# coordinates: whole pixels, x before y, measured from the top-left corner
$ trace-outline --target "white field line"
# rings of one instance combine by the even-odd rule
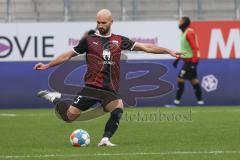
[[[8,113],[2,113],[1,115],[0,113],[0,117],[13,117],[18,116],[16,114]]]
[[[193,154],[209,155],[214,154],[212,155],[230,154],[240,154],[240,151],[176,151],[174,152],[144,152],[126,153],[101,153],[83,154],[47,154],[29,155],[0,155],[0,159],[14,159],[27,158],[31,159],[32,158],[40,158],[63,157],[67,158],[74,157],[94,157],[113,156],[142,156],[157,155],[161,156],[168,155],[195,155]]]
[[[193,110],[190,112],[194,113],[227,113],[240,112],[240,109],[234,110],[229,110],[231,109],[227,110],[214,110],[216,111],[212,110],[201,110],[203,111]]]
[[[46,113],[41,113],[33,114],[35,113],[31,114],[22,114],[8,113],[0,113],[0,117],[30,117],[45,116],[53,116],[54,114],[53,112],[52,114]]]

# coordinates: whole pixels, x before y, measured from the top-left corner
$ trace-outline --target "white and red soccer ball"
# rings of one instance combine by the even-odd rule
[[[77,147],[85,147],[89,145],[90,143],[90,136],[87,131],[80,129],[76,129],[78,130],[73,131],[70,136],[70,144],[71,142],[72,146]]]

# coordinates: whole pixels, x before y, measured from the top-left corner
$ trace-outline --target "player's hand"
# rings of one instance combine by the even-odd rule
[[[170,51],[169,54],[174,57],[179,58],[181,57],[179,56],[186,54],[186,52],[180,52],[174,51]]]
[[[44,70],[48,69],[48,65],[46,64],[41,63],[37,63],[34,67],[33,69],[36,70]]]
[[[177,60],[174,60],[172,64],[174,68],[178,68],[177,67],[179,60],[180,59],[175,59]]]

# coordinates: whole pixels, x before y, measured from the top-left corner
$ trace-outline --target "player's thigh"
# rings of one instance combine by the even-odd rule
[[[191,68],[189,72],[189,78],[192,84],[197,84],[198,83],[198,79],[197,76],[198,78],[197,73],[197,69],[195,65],[192,66],[195,66]]]
[[[181,81],[185,80],[183,79],[190,80],[192,79],[192,69],[193,71],[192,67],[192,63],[184,63],[184,64],[179,73],[178,77],[180,80]]]
[[[96,104],[97,102],[98,104],[98,101],[94,99],[89,98],[80,96],[76,96],[72,104],[69,108],[67,112],[67,115],[70,120],[73,121],[79,117],[82,111],[84,111],[88,109],[92,106]]]
[[[189,71],[187,67],[185,66],[183,66],[180,71],[178,75],[178,79],[187,79],[188,73]]]
[[[123,108],[123,103],[121,99],[119,94],[116,92],[103,89],[98,88],[94,88],[90,86],[87,86],[78,94],[82,95],[86,95],[86,97],[92,97],[90,98],[95,99],[99,102],[101,102],[101,106],[103,107],[104,111],[109,112],[110,112],[116,108]],[[90,101],[88,100],[84,103],[86,107],[86,102],[90,103],[95,101]],[[76,102],[74,102],[75,104],[78,100],[76,99]],[[81,100],[82,100],[81,96],[80,99]]]
[[[111,112],[117,108],[119,108],[123,109],[124,108],[122,99],[116,99],[112,101],[105,105],[104,110],[107,112]]]
[[[81,111],[85,111],[89,109],[91,107],[97,104],[97,103],[101,103],[101,101],[91,98],[78,95],[79,96],[76,96],[72,104],[72,106],[80,110]]]

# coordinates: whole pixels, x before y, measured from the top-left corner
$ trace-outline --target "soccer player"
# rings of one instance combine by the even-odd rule
[[[120,55],[122,50],[139,51],[144,51],[148,53],[163,54],[169,54],[174,57],[178,57],[183,53],[174,51],[154,45],[150,44],[137,43],[123,36],[111,33],[111,28],[113,21],[111,12],[107,9],[103,9],[98,12],[96,16],[97,28],[95,33],[83,37],[80,41],[78,45],[63,53],[58,57],[47,64],[39,63],[34,66],[34,70],[45,70],[60,64],[80,54],[86,53],[87,71],[85,75],[85,86],[79,93],[73,101],[73,102],[70,106],[66,106],[61,100],[61,94],[58,92],[51,92],[46,90],[38,92],[38,96],[48,100],[56,105],[56,110],[64,121],[71,122],[77,119],[81,113],[100,101],[105,112],[110,112],[110,116],[105,126],[103,136],[98,146],[116,146],[109,141],[117,129],[123,112],[123,104],[122,100],[118,94],[119,80]]]
[[[204,102],[202,98],[202,93],[197,76],[197,67],[199,59],[200,53],[199,49],[197,36],[195,32],[191,27],[191,22],[189,17],[182,17],[179,21],[179,28],[182,32],[181,39],[181,51],[186,52],[186,54],[180,56],[180,57],[184,62],[184,63],[180,71],[177,79],[178,85],[177,91],[176,94],[176,98],[174,101],[174,105],[179,105],[182,96],[184,91],[184,88],[185,80],[189,80],[194,89],[194,92],[196,96],[198,105],[202,105],[205,103]],[[179,61],[179,59],[177,59],[173,62],[173,66],[176,68]]]

